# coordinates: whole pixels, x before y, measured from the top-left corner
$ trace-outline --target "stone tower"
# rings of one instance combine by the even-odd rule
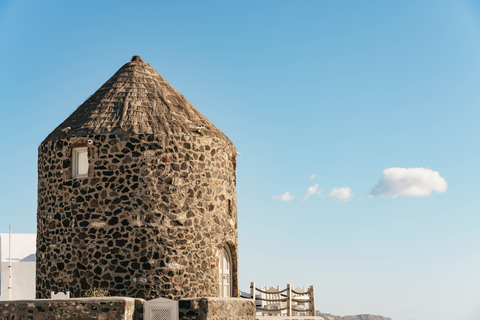
[[[76,297],[81,297],[87,290],[96,288],[109,290],[111,295],[148,298],[162,297],[168,298],[238,296],[237,223],[236,196],[236,150],[231,141],[139,56],[135,56],[127,63],[44,140],[38,150],[37,274],[37,298],[49,298],[51,291],[69,291]]]

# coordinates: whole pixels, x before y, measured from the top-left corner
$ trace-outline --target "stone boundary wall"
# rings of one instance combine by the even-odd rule
[[[0,320],[24,320],[28,319],[41,320],[50,320],[54,319],[71,320],[83,320],[87,319],[110,320],[143,320],[143,304],[146,300],[140,299],[117,297],[106,297],[104,298],[77,298],[61,300],[50,299],[22,300],[0,301]]]
[[[241,298],[212,298],[188,298],[179,300],[179,320],[223,320],[227,319],[246,320],[255,320],[256,318],[255,314],[256,309],[254,300]]]
[[[60,300],[50,299],[0,301],[0,320],[22,320],[26,319],[43,320],[61,319],[66,320],[85,320],[89,319],[108,320],[143,320],[143,306],[146,300],[140,299],[117,297],[106,297],[104,298],[76,298]],[[254,300],[239,298],[208,298],[188,298],[179,300],[179,320],[256,320]]]

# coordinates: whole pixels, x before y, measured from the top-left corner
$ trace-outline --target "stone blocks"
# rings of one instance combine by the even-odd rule
[[[234,298],[207,298],[197,298],[181,299],[179,302],[179,320],[223,320],[227,319],[250,320],[255,320],[256,318],[255,314],[256,310],[254,299]]]
[[[109,320],[143,320],[143,307],[145,300],[139,299],[116,297],[107,297],[103,298],[78,298],[61,300],[45,299],[32,300],[0,301],[0,320],[18,320],[22,319],[47,320],[57,319],[68,320],[84,320],[88,319]],[[255,305],[254,301],[250,299],[234,298],[188,298],[179,300],[179,320],[255,320]]]
[[[71,320],[83,320],[87,319],[110,320],[143,320],[143,299],[139,299],[112,297],[106,298],[90,298],[76,299],[54,300],[47,299],[33,300],[0,301],[0,320],[25,320],[29,319],[40,320],[50,320],[54,319]]]
[[[163,134],[97,134],[44,142],[39,148],[38,169],[37,258],[37,298],[48,298],[50,291],[70,291],[74,297],[81,297],[87,290],[96,288],[109,290],[112,296],[137,297],[147,299],[159,297],[174,299],[203,296],[219,296],[218,258],[223,247],[227,245],[232,253],[233,267],[232,292],[238,293],[237,230],[235,158],[237,154],[231,141],[199,135],[176,136]],[[72,150],[76,147],[87,147],[89,161],[88,178],[72,179]]]

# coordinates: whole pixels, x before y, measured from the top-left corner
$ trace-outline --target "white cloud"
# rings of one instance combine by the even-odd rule
[[[445,179],[440,176],[439,172],[426,168],[400,168],[389,168],[384,170],[377,184],[371,191],[371,195],[395,198],[401,195],[412,196],[429,196],[434,191],[441,193],[446,191],[447,187],[447,183]]]
[[[353,194],[351,189],[349,188],[351,187],[346,187],[338,188],[336,187],[332,189],[332,191],[327,195],[330,197],[337,198],[338,200],[348,202],[351,198]]]
[[[292,201],[294,198],[295,197],[288,192],[290,191],[285,191],[287,192],[282,195],[278,196],[275,196],[272,198],[278,200],[283,201]]]
[[[317,175],[318,174],[313,174],[309,176],[311,178],[309,179],[314,179]]]
[[[303,201],[307,200],[311,195],[319,194],[323,191],[322,189],[318,190],[318,185],[320,184],[316,184],[312,186],[311,186],[307,189],[307,193],[304,198]]]

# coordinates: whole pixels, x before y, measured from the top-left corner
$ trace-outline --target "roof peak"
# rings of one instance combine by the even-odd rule
[[[131,60],[131,62],[137,61],[142,62],[144,62],[141,57],[140,55],[134,55]]]
[[[132,60],[120,68],[109,80],[81,105],[58,127],[44,141],[63,139],[72,136],[85,136],[94,134],[119,133],[135,134],[148,133],[184,135],[197,135],[215,137],[230,140],[178,92],[149,64],[143,61],[140,56],[134,55]],[[61,130],[67,128],[70,130]]]

